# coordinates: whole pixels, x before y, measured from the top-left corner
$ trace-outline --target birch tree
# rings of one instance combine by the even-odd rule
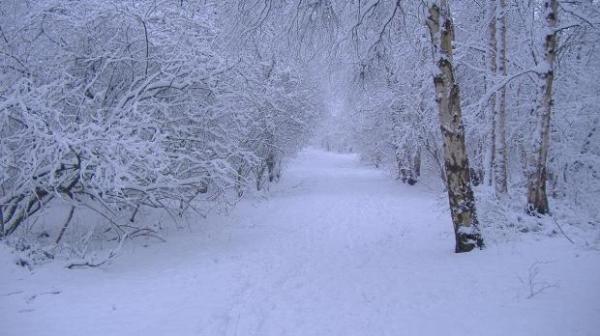
[[[506,121],[507,105],[506,103],[507,89],[505,84],[500,89],[497,98],[497,109],[494,114],[494,126],[493,137],[495,142],[492,147],[495,149],[494,160],[494,184],[496,193],[501,195],[508,193],[508,176],[507,167],[508,155],[506,141]],[[506,0],[499,0],[499,7],[497,3],[495,8],[497,24],[496,28],[498,35],[496,41],[498,46],[497,50],[498,72],[502,77],[506,77],[508,73],[507,68],[508,63],[507,58],[507,18],[506,20],[507,11]]]
[[[491,90],[495,83],[497,76],[497,66],[498,68],[497,55],[498,46],[497,37],[497,0],[489,0],[486,9],[488,22],[487,29],[487,38],[486,61],[488,64],[489,71],[488,76],[488,81],[486,84],[488,90]],[[496,93],[492,91],[489,100],[489,113],[492,124],[491,127],[491,131],[490,166],[488,177],[490,183],[493,183],[496,163],[496,139],[497,97]]]
[[[454,29],[449,6],[447,0],[442,0],[429,3],[428,10],[427,25],[431,36],[433,63],[436,68],[433,77],[440,124],[444,147],[444,161],[450,210],[454,227],[456,242],[455,252],[469,252],[476,247],[483,247],[483,239],[480,232],[474,196],[470,181],[469,161],[467,155],[462,117],[459,86],[454,76],[453,53]]]
[[[527,201],[527,211],[532,214],[546,214],[550,212],[548,201],[546,186],[548,175],[547,163],[550,144],[550,126],[553,103],[553,85],[556,54],[558,43],[557,35],[558,15],[558,0],[545,0],[543,3],[543,17],[545,22],[543,34],[544,58],[541,64],[539,75],[539,90],[541,95],[537,111],[538,119],[536,134],[536,138],[534,139],[532,160],[530,164]]]

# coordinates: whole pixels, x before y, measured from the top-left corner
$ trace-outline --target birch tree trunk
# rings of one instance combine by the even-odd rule
[[[487,82],[487,87],[492,91],[497,75],[497,46],[496,15],[497,7],[496,0],[489,0],[488,5],[486,9],[487,13],[488,27],[487,26],[488,44],[486,51],[486,60],[490,71]],[[497,106],[496,95],[494,91],[490,96],[489,105],[489,111],[492,123],[491,132],[490,150],[489,185],[493,184],[496,168],[496,126]]]
[[[496,129],[494,133],[495,145],[494,145],[496,152],[494,156],[494,182],[496,194],[505,194],[508,192],[507,161],[508,159],[506,141],[506,86],[503,86],[500,90],[499,94],[497,98],[498,103],[495,122]],[[506,4],[506,0],[499,0],[500,4],[500,13],[496,14],[499,37],[497,40],[498,46],[498,54],[497,58],[498,62],[498,72],[505,77],[507,76],[507,41],[506,12],[507,8]]]
[[[433,55],[433,60],[437,69],[433,79],[436,95],[441,130],[444,146],[444,162],[450,208],[456,240],[455,252],[469,252],[476,247],[483,247],[483,240],[479,228],[473,191],[470,184],[469,165],[465,143],[465,135],[461,112],[459,86],[454,77],[452,46],[453,42],[453,25],[447,0],[429,2],[427,23],[430,33]]]
[[[528,214],[545,214],[549,213],[549,208],[546,189],[547,175],[547,160],[549,148],[550,137],[550,125],[553,100],[552,91],[554,75],[554,66],[556,55],[557,43],[557,35],[556,30],[558,18],[557,14],[558,6],[558,0],[545,0],[543,6],[545,22],[544,39],[544,58],[539,75],[541,90],[541,104],[538,105],[538,116],[539,114],[537,139],[534,139],[532,160],[529,173],[527,207]]]

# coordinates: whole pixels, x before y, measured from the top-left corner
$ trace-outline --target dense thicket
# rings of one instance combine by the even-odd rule
[[[260,189],[279,178],[283,160],[298,150],[308,138],[318,110],[311,83],[306,80],[297,58],[289,57],[275,44],[278,32],[267,27],[243,38],[260,35],[262,46],[242,42],[240,36],[231,36],[240,26],[229,14],[237,9],[234,3],[215,1],[69,1],[59,0],[25,1],[15,0],[0,2],[0,173],[1,235],[11,235],[26,223],[41,217],[55,205],[67,204],[77,209],[91,210],[104,217],[120,238],[144,228],[146,223],[136,223],[137,211],[148,207],[161,209],[176,217],[190,208],[202,212],[206,204],[232,204],[249,189]],[[55,226],[62,226],[64,221],[56,221]]]

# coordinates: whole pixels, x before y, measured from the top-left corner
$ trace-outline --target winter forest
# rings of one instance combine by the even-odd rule
[[[16,335],[600,335],[600,2],[596,0],[0,0],[0,335]]]

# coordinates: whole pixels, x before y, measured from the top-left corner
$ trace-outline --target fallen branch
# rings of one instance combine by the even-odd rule
[[[564,231],[561,226],[553,216],[552,219],[555,224],[558,228],[561,233],[571,244],[575,245],[575,242],[569,237],[568,236]]]

